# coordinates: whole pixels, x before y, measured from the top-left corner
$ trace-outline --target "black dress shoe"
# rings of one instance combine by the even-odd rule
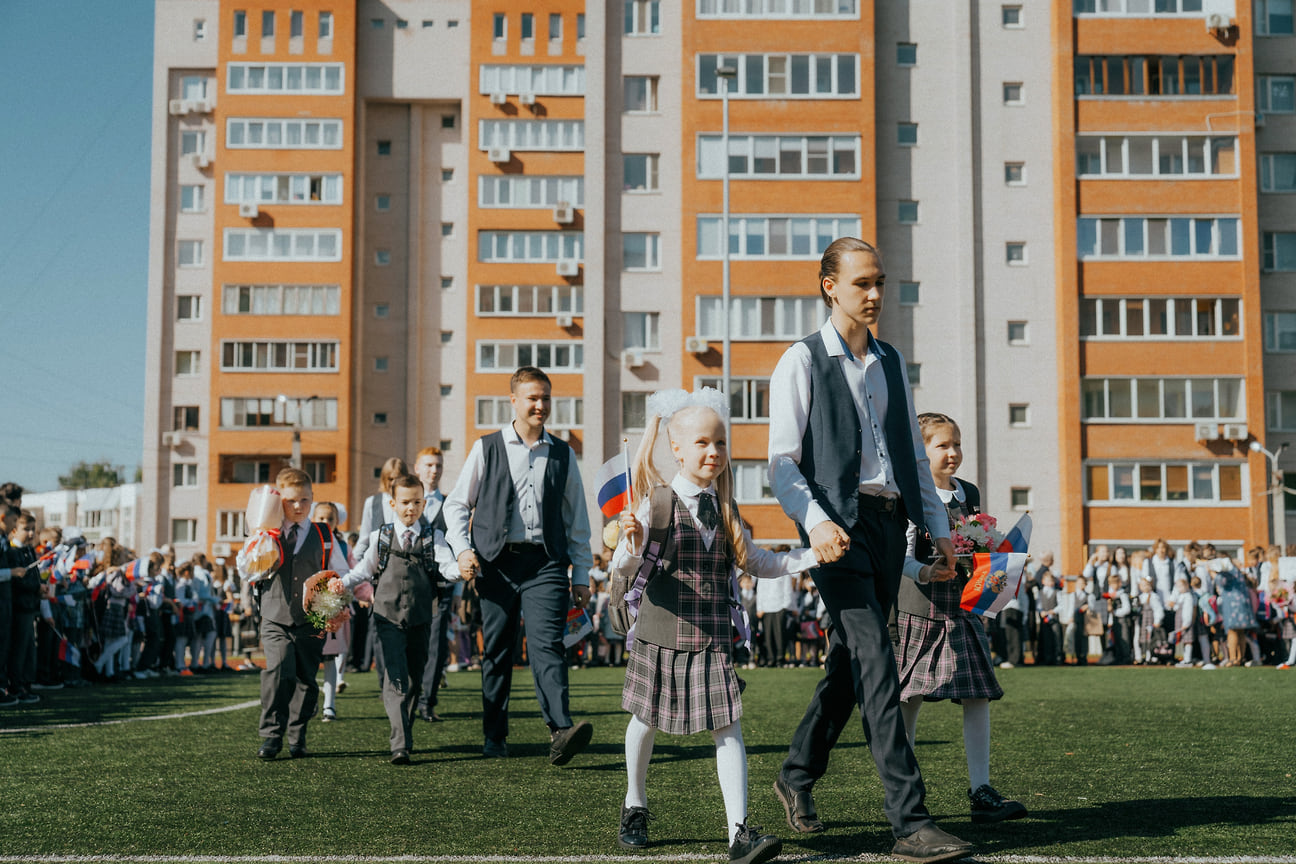
[[[937,864],[962,858],[971,853],[972,845],[940,829],[933,823],[928,823],[917,831],[898,840],[890,853],[894,857],[920,864]]]
[[[502,740],[498,741],[487,738],[484,743],[482,753],[483,757],[488,758],[507,758],[508,752],[506,743]]]
[[[551,741],[550,760],[552,765],[559,766],[567,764],[570,760],[587,746],[592,737],[592,724],[587,721],[583,721],[573,726],[555,730],[551,735]]]
[[[781,851],[782,841],[774,835],[762,834],[760,826],[749,826],[744,823],[740,823],[734,839],[729,848],[729,856],[730,864],[760,864],[777,856]]]
[[[282,743],[280,739],[274,738],[266,738],[263,742],[257,752],[257,756],[262,759],[269,760],[275,759],[281,751],[282,747]]]
[[[621,815],[618,844],[622,849],[641,850],[646,848],[648,844],[648,830],[647,823],[652,817],[647,808],[636,806],[627,807],[623,804],[621,811]]]
[[[291,758],[296,759],[305,758],[309,755],[305,745],[304,744],[290,745],[289,751]]]
[[[1004,797],[988,784],[984,784],[975,790],[970,790],[968,794],[971,804],[971,819],[974,824],[995,823],[1024,817],[1028,815],[1026,809],[1022,803]]]
[[[411,761],[409,753],[407,750],[401,749],[393,752],[390,759],[390,763],[394,765],[410,765]]]
[[[789,826],[798,833],[818,833],[824,830],[824,824],[819,820],[811,790],[793,791],[780,772],[774,783],[774,790],[784,808]]]

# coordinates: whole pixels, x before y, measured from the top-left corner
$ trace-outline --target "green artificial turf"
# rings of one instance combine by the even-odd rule
[[[627,715],[619,708],[622,670],[594,669],[571,672],[572,714],[595,723],[593,744],[564,770],[547,765],[548,740],[525,668],[515,674],[508,760],[481,759],[479,675],[452,672],[439,709],[447,723],[417,725],[413,766],[388,765],[388,729],[373,674],[348,675],[349,689],[338,698],[339,723],[310,723],[310,759],[257,761],[257,709],[84,728],[48,728],[53,724],[123,719],[216,708],[258,698],[255,674],[168,679],[47,693],[39,705],[0,711],[0,730],[43,725],[40,730],[0,734],[0,855],[616,855],[616,824],[625,786],[623,738]],[[1031,809],[1029,818],[997,826],[973,826],[968,816],[960,708],[948,703],[927,704],[919,717],[917,753],[929,790],[928,805],[943,828],[975,842],[978,853],[1079,856],[1281,856],[1296,851],[1296,674],[1267,669],[1193,670],[1126,668],[1020,668],[999,673],[1007,697],[992,706],[992,784]],[[743,729],[748,751],[751,820],[784,837],[784,857],[885,854],[892,844],[875,769],[858,723],[845,732],[815,797],[828,831],[807,837],[790,832],[770,786],[820,672],[763,669],[746,672]],[[652,853],[725,857],[723,809],[709,734],[680,738],[659,735],[648,780]]]

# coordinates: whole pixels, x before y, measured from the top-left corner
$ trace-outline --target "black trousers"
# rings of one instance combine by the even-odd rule
[[[767,665],[778,667],[784,663],[786,658],[785,627],[786,609],[770,613],[765,613],[762,618],[763,628],[763,642],[765,650],[765,658]]]
[[[449,660],[450,652],[448,646],[449,629],[454,591],[454,584],[441,583],[436,586],[437,594],[433,616],[430,625],[426,665],[422,677],[422,688],[418,698],[418,708],[433,711],[437,705],[439,684]]]
[[[1021,666],[1024,660],[1022,633],[1022,611],[1015,609],[1003,609],[999,615],[1000,624],[1003,634],[1003,659],[1015,666]]]
[[[319,695],[319,688],[316,679],[321,664],[324,640],[311,624],[288,626],[263,619],[260,636],[266,664],[260,678],[261,713],[260,734],[263,738],[286,738],[289,746],[305,746],[306,723],[315,714]]]
[[[900,688],[887,619],[895,601],[904,555],[907,520],[902,513],[861,512],[857,523],[850,528],[851,550],[842,562],[813,570],[813,577],[832,620],[823,680],[819,684],[792,741],[781,772],[793,790],[808,790],[826,773],[830,752],[857,705],[885,794],[885,811],[896,837],[908,836],[932,820],[925,806],[925,788],[900,712]]]

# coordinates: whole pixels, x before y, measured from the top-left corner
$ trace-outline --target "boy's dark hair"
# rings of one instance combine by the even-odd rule
[[[22,510],[17,518],[17,525],[28,525],[34,529],[36,525],[36,519],[32,513]]]
[[[409,473],[405,473],[394,477],[391,484],[391,493],[394,499],[397,488],[416,488],[421,494],[423,490],[423,484],[419,478]]]
[[[23,487],[13,482],[6,482],[0,485],[0,499],[7,503],[20,504],[24,493]]]
[[[510,379],[510,393],[515,393],[519,384],[528,383],[536,381],[540,382],[552,388],[551,381],[545,372],[539,368],[534,366],[521,366],[512,375]]]
[[[841,256],[849,252],[867,252],[882,260],[877,248],[863,240],[851,237],[843,237],[835,240],[826,248],[822,256],[819,274],[818,286],[825,305],[831,309],[832,302],[830,297],[822,285],[826,278],[836,278],[839,270]]]
[[[15,518],[21,515],[23,511],[21,509],[17,504],[5,502],[2,512],[4,516],[8,518]]]

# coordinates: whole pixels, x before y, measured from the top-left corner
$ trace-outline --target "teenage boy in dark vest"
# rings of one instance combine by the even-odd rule
[[[797,523],[802,539],[825,563],[815,571],[814,580],[832,619],[826,670],[792,742],[774,787],[793,829],[803,833],[822,830],[810,790],[826,770],[830,750],[857,704],[885,792],[885,810],[897,839],[891,854],[905,860],[934,863],[969,855],[972,846],[936,827],[924,804],[925,788],[899,710],[899,682],[887,621],[901,578],[909,519],[933,536],[937,557],[929,578],[946,580],[955,574],[946,511],[934,488],[912,402],[904,359],[896,348],[872,337],[882,308],[884,273],[881,257],[871,245],[852,237],[830,243],[821,260],[819,288],[831,316],[820,331],[787,349],[771,377],[771,402],[782,409],[771,416],[769,455],[771,487],[787,515]]]
[[[292,758],[306,757],[306,725],[316,710],[319,694],[316,678],[321,662],[324,642],[319,631],[307,621],[303,603],[304,583],[317,572],[331,569],[342,575],[350,568],[328,525],[308,521],[313,508],[313,490],[309,475],[297,468],[284,468],[276,477],[276,486],[280,493],[284,517],[280,537],[283,555],[279,567],[268,577],[256,583],[253,589],[259,601],[261,613],[260,643],[266,659],[261,678],[260,758],[273,760],[280,752],[286,735]]]
[[[447,646],[452,605],[458,586],[458,572],[456,567],[454,582],[442,581],[437,584],[434,608],[430,625],[427,659],[418,696],[418,714],[427,722],[439,722],[443,719],[436,713],[439,686],[448,661],[449,652]],[[443,509],[445,495],[439,488],[444,466],[444,457],[440,448],[428,446],[419,451],[415,459],[414,473],[422,483],[425,503],[424,518],[433,528],[445,533],[446,525]]]
[[[423,486],[418,477],[406,474],[393,479],[391,493],[396,519],[373,532],[362,561],[342,580],[347,587],[356,588],[357,599],[373,602],[373,623],[385,659],[380,692],[390,724],[391,764],[410,765],[414,710],[428,656],[428,642],[440,574],[458,580],[458,565],[445,542],[444,531],[433,527],[423,517],[425,503]]]
[[[551,735],[550,763],[562,766],[587,745],[593,733],[590,722],[573,723],[569,710],[568,677],[563,636],[570,599],[583,608],[589,600],[588,573],[592,563],[589,522],[579,470],[568,444],[547,434],[543,426],[550,412],[551,385],[546,373],[535,367],[521,367],[510,378],[510,397],[515,416],[510,425],[475,442],[457,484],[444,504],[448,541],[465,580],[473,581],[480,601],[484,645],[482,663],[484,757],[505,757],[513,651],[521,615],[525,625],[529,661],[539,705]]]

